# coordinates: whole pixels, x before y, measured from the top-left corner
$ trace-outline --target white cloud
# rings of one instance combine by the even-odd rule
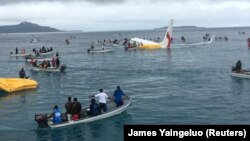
[[[168,24],[170,18],[174,18],[174,25],[178,26],[185,25],[192,25],[209,27],[216,26],[248,26],[250,19],[248,15],[248,9],[250,9],[250,2],[242,0],[243,1],[223,1],[217,2],[205,0],[201,1],[184,1],[184,0],[177,2],[170,0],[166,1],[160,0],[153,2],[149,0],[129,0],[120,4],[115,3],[102,5],[86,1],[82,1],[74,0],[76,1],[66,3],[58,1],[50,2],[46,1],[40,2],[18,3],[9,5],[4,5],[0,6],[0,25],[15,24],[24,20],[61,29],[62,30],[83,30],[87,31],[104,30],[116,30],[139,29],[147,29],[164,26]]]

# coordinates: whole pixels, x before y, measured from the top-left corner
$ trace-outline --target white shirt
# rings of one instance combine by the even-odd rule
[[[99,99],[99,103],[106,103],[107,101],[108,95],[106,93],[102,92],[103,93],[96,94],[95,97],[97,97]]]

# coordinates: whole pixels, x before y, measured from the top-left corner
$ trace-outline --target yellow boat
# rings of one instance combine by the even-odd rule
[[[2,90],[10,93],[13,92],[19,91],[27,89],[32,89],[37,88],[37,84],[38,85],[36,81],[34,80],[29,79],[15,78],[0,78],[0,90]]]

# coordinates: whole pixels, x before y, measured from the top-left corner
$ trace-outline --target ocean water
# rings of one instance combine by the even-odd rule
[[[116,141],[123,140],[123,125],[128,124],[250,124],[250,80],[234,78],[230,76],[231,68],[238,60],[242,61],[243,68],[250,68],[250,50],[248,49],[246,40],[250,35],[250,28],[203,28],[201,29],[176,29],[173,33],[173,43],[180,43],[180,37],[184,36],[189,43],[197,42],[201,42],[203,37],[206,33],[213,34],[217,36],[226,36],[230,39],[227,41],[214,41],[211,45],[189,46],[169,49],[124,51],[124,48],[117,47],[114,52],[109,53],[91,54],[87,54],[87,48],[89,48],[92,41],[103,40],[128,37],[155,38],[164,36],[165,30],[132,31],[110,32],[62,33],[41,33],[19,34],[0,34],[0,77],[18,77],[18,71],[23,67],[28,75],[38,82],[39,86],[36,90],[31,90],[19,92],[11,94],[1,93],[0,98],[0,140],[26,140],[87,141],[99,141],[103,140],[112,141]],[[89,106],[89,101],[88,96],[97,92],[99,88],[103,88],[108,94],[112,95],[117,85],[121,86],[122,90],[133,98],[133,103],[126,111],[116,116],[90,123],[76,125],[54,130],[46,129],[38,129],[33,117],[37,113],[51,113],[53,105],[57,104],[62,111],[65,111],[64,106],[68,96],[77,97],[83,106]],[[30,52],[33,48],[40,48],[44,45],[46,47],[53,47],[62,56],[61,63],[67,65],[66,73],[54,73],[32,72],[29,65],[22,58],[10,57],[9,53],[14,51],[16,47],[25,49]],[[30,43],[31,38],[39,38],[40,42]],[[245,31],[246,35],[239,35],[237,31]],[[70,45],[65,44],[65,38],[69,38]],[[74,36],[77,38],[70,38],[70,36]]]

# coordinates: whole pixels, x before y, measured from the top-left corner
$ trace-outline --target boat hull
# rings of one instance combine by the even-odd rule
[[[250,79],[250,72],[239,73],[233,72],[232,71],[231,76],[241,78]]]
[[[90,53],[99,53],[112,52],[114,51],[113,48],[101,48],[99,49],[89,49],[87,50],[89,54]]]
[[[39,58],[27,59],[28,62],[31,62],[33,60],[34,61],[41,62],[45,60],[46,61],[52,61],[53,59],[54,58],[54,59],[59,58],[61,57],[49,57],[51,58]]]
[[[65,69],[62,70],[60,66],[60,68],[50,67],[49,67],[45,69],[46,68],[32,67],[33,72],[34,71],[38,71],[36,72],[40,71],[47,72],[61,72],[65,70]]]
[[[99,115],[91,117],[89,116],[86,117],[75,121],[69,121],[58,124],[53,124],[52,121],[48,121],[48,125],[51,129],[55,129],[56,128],[68,126],[82,123],[87,123],[103,119],[114,116],[121,113],[126,110],[129,105],[130,105],[132,101],[131,97],[129,100],[125,100],[123,105],[119,107],[116,107],[115,103],[114,102],[110,102],[108,105],[109,111],[105,113],[103,113]]]

